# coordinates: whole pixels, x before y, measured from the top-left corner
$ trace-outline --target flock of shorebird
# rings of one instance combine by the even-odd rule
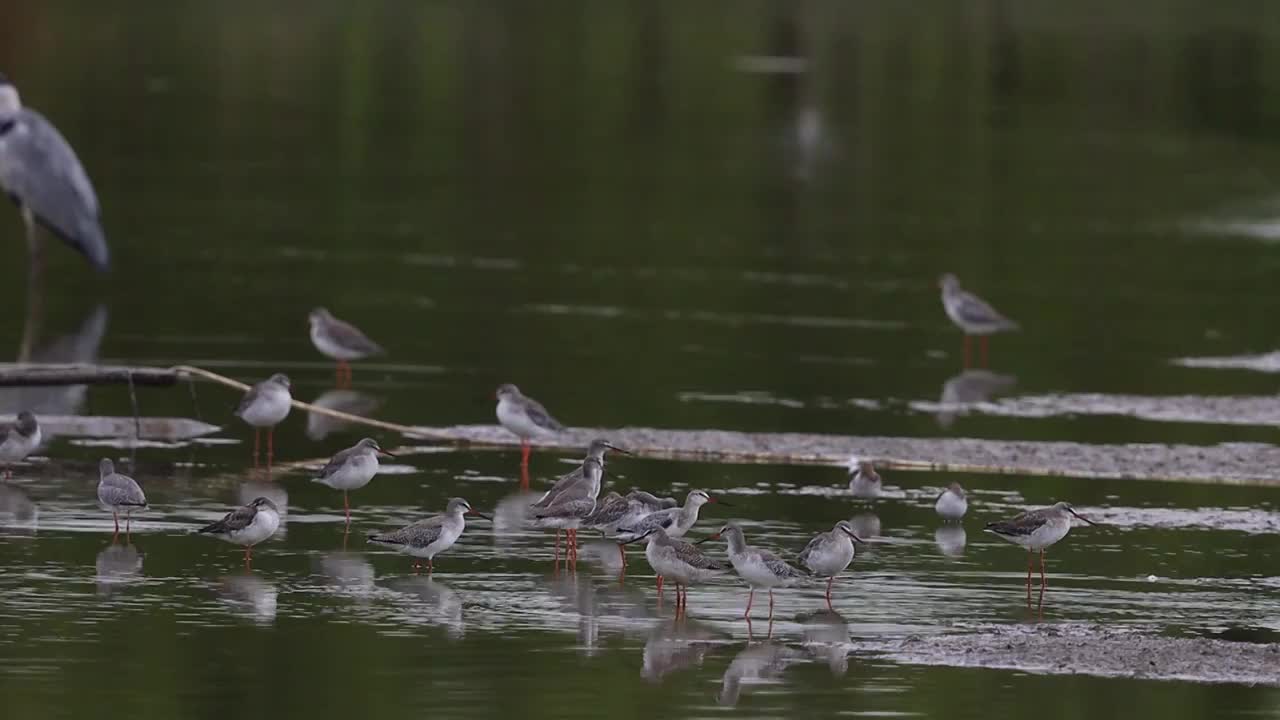
[[[696,523],[701,506],[718,500],[703,490],[690,491],[683,505],[638,490],[624,496],[612,492],[599,497],[606,451],[626,452],[604,440],[593,441],[580,467],[565,475],[528,508],[533,526],[556,530],[556,557],[558,566],[561,530],[566,534],[566,563],[576,563],[578,529],[596,530],[616,539],[625,565],[624,545],[646,541],[645,555],[659,577],[659,593],[666,577],[676,586],[677,609],[685,608],[687,587],[732,569],[752,588],[746,611],[748,618],[756,589],[769,590],[771,616],[774,589],[809,577],[826,578],[829,605],[833,579],[851,564],[859,538],[846,520],[812,539],[792,564],[768,550],[748,545],[741,528],[731,523],[694,545],[680,540]],[[0,187],[19,207],[27,227],[33,266],[37,268],[43,252],[37,229],[43,227],[80,252],[100,271],[109,267],[109,253],[92,184],[68,142],[41,114],[23,106],[16,88],[0,74]],[[461,498],[453,498],[444,513],[367,539],[415,557],[415,569],[424,558],[430,572],[435,556],[451,547],[462,534],[468,513],[486,517]],[[964,365],[970,367],[970,336],[981,338],[981,363],[987,365],[988,335],[1018,329],[1018,325],[975,295],[962,289],[957,278],[949,273],[939,279],[945,313],[964,333]],[[1034,553],[1041,554],[1041,593],[1044,587],[1044,550],[1066,536],[1076,512],[1067,504],[1061,503],[986,526],[988,530],[1029,550],[1027,591],[1030,598]],[[318,351],[337,362],[336,378],[339,388],[352,385],[351,362],[383,353],[383,349],[354,326],[317,307],[309,316],[311,338]],[[289,415],[292,399],[289,377],[278,373],[250,388],[234,413],[255,430],[253,460],[257,464],[263,430],[266,434],[266,461],[269,468],[274,454],[273,429]],[[528,469],[531,439],[552,435],[564,429],[542,405],[508,384],[496,389],[498,423],[522,440],[522,468]],[[390,455],[369,437],[333,456],[314,480],[343,492],[346,521],[350,524],[349,492],[367,485],[379,470],[378,455]],[[260,497],[198,531],[244,546],[248,565],[253,546],[273,536],[280,523],[279,512],[270,499]],[[128,534],[132,512],[148,506],[143,490],[134,479],[116,472],[110,458],[100,461],[99,504],[112,513],[117,534],[123,513]],[[43,441],[38,420],[29,412],[21,412],[0,443],[0,465],[7,468],[35,451]],[[968,511],[964,490],[954,482],[935,502],[938,515],[957,521]],[[881,480],[869,462],[856,466],[849,485],[854,495],[875,493]],[[717,537],[727,540],[727,562],[707,555],[697,546]]]
[[[683,504],[636,489],[627,494],[600,494],[607,452],[630,453],[604,439],[592,441],[581,464],[528,505],[527,519],[531,527],[556,530],[555,557],[559,568],[562,531],[566,567],[576,567],[579,529],[593,530],[616,541],[624,568],[627,544],[645,542],[645,556],[657,575],[659,595],[668,579],[675,587],[677,613],[687,610],[687,587],[733,570],[750,588],[745,614],[749,618],[756,590],[768,591],[770,618],[774,607],[773,589],[811,578],[826,580],[825,599],[830,606],[833,581],[852,564],[860,538],[847,520],[838,521],[829,531],[817,534],[791,562],[771,551],[748,544],[741,527],[731,522],[693,544],[682,540],[698,521],[700,509],[709,503],[729,504],[698,488],[688,492]],[[454,545],[465,530],[467,514],[493,519],[475,510],[464,498],[451,498],[444,512],[392,531],[368,534],[368,541],[412,556],[416,572],[424,559],[429,573],[434,569],[434,558]],[[1027,593],[1030,602],[1035,553],[1039,551],[1042,599],[1045,582],[1044,550],[1066,536],[1075,517],[1090,523],[1062,502],[987,525],[985,529],[1028,550]],[[351,362],[383,353],[383,349],[355,326],[320,308],[310,314],[310,336],[317,351],[337,361],[336,380],[340,386],[351,386]],[[521,441],[521,471],[527,474],[532,440],[553,437],[565,428],[542,404],[524,394],[514,384],[503,384],[495,390],[497,421]],[[289,377],[278,373],[248,389],[234,413],[255,430],[253,461],[258,464],[262,431],[266,432],[266,461],[269,468],[274,452],[273,429],[288,416],[293,401]],[[342,492],[347,526],[351,521],[349,493],[367,485],[379,471],[379,456],[393,456],[370,437],[334,455],[312,480]],[[279,511],[270,499],[261,496],[197,531],[243,546],[246,566],[251,563],[253,547],[274,535],[280,524]],[[980,299],[962,290],[953,275],[941,278],[943,304],[949,316],[969,334],[981,335],[1017,327]],[[112,516],[119,534],[121,514],[128,534],[132,512],[148,507],[145,493],[134,479],[116,472],[112,460],[103,458],[99,470],[98,501]],[[35,451],[43,441],[39,423],[30,412],[22,412],[0,443],[0,465],[7,467]],[[848,486],[855,497],[876,497],[880,492],[882,479],[870,461],[854,462]],[[967,493],[954,482],[937,497],[934,510],[945,520],[959,522],[968,511]],[[712,557],[699,546],[722,537],[727,543],[727,559]]]

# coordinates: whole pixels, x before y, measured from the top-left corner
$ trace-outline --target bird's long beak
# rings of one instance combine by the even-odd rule
[[[1074,509],[1067,509],[1071,514],[1077,518],[1082,520],[1091,525],[1097,526],[1099,523],[1094,522],[1075,512]]]
[[[396,458],[396,455],[380,448],[376,451],[380,454],[389,457]]]
[[[655,532],[655,530],[651,530],[643,534],[630,540],[619,543],[619,545],[625,545],[634,543],[646,538]]]
[[[491,521],[493,520],[492,516],[485,514],[473,509],[468,511],[468,514],[476,515],[484,519]]]
[[[731,503],[718,498],[719,497],[709,497],[708,502],[712,503],[716,503],[728,507],[732,507],[735,506]]]
[[[693,543],[699,545],[711,540],[719,539],[721,537],[721,533],[715,533],[715,534],[707,536]]]
[[[634,454],[629,451],[613,445],[608,443],[604,443],[604,446],[609,449],[623,454],[631,455]]]
[[[862,543],[866,543],[867,541],[861,538],[854,533],[847,530],[841,529],[842,533],[843,532],[856,542]]]

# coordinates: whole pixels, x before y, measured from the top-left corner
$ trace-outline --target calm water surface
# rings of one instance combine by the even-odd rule
[[[0,212],[0,343],[38,337],[31,359],[200,364],[248,381],[286,370],[298,395],[416,425],[492,421],[492,387],[514,380],[571,424],[1104,442],[1273,442],[1266,423],[1214,424],[1175,414],[1160,422],[1134,417],[1134,398],[1274,396],[1274,373],[1177,365],[1177,357],[1232,358],[1274,350],[1280,214],[1275,17],[1266,4],[936,3],[913,9],[839,3],[480,3],[144,4],[129,9],[57,1],[0,6],[0,66],[73,142],[99,188],[117,270],[100,279],[59,246],[42,306],[28,305],[18,216]],[[143,717],[395,715],[580,717],[871,715],[1007,716],[1034,703],[1043,717],[1264,716],[1280,712],[1276,689],[902,664],[874,650],[900,638],[1019,628],[1126,628],[1148,635],[1275,642],[1280,635],[1280,498],[1274,488],[894,472],[877,501],[850,498],[840,469],[712,465],[621,459],[609,465],[614,485],[677,495],[702,487],[734,504],[710,508],[697,533],[736,518],[755,542],[790,553],[843,517],[871,537],[826,614],[818,585],[779,592],[775,623],[741,621],[746,591],[728,578],[691,591],[689,620],[675,623],[639,553],[620,582],[611,546],[588,546],[577,574],[552,573],[550,535],[524,530],[504,511],[520,504],[516,453],[411,451],[354,499],[353,532],[343,536],[340,498],[296,468],[267,477],[247,471],[246,431],[229,416],[238,398],[213,386],[140,393],[145,415],[199,417],[228,427],[208,442],[124,448],[64,436],[0,490],[0,692],[12,717],[76,717],[103,709]],[[1028,614],[1022,594],[1023,553],[979,530],[984,522],[1064,498],[1098,521],[1053,549],[1043,618]],[[500,513],[498,523],[475,522],[430,578],[411,574],[408,559],[365,546],[362,534],[437,511],[455,494]],[[940,310],[934,279],[951,270],[1027,328],[992,342],[992,378],[963,373],[959,337]],[[333,370],[309,347],[304,315],[322,303],[390,348],[386,361],[356,367],[356,396],[329,395]],[[288,506],[285,527],[245,572],[235,549],[189,532],[261,493]],[[97,457],[125,458],[153,502],[127,542],[111,543],[110,522],[92,503]],[[31,406],[47,414],[127,415],[129,398],[117,387],[0,392],[0,414]],[[282,463],[325,457],[360,436],[294,415],[276,437]],[[955,478],[973,492],[964,528],[941,528],[931,508],[938,489]],[[1040,412],[948,412],[937,403],[985,397],[1035,398]],[[532,487],[571,468],[571,458],[535,455]]]

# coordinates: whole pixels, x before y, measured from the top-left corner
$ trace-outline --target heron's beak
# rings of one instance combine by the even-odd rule
[[[1077,513],[1072,509],[1068,509],[1071,514],[1077,518],[1082,520],[1091,525],[1097,526],[1099,524],[1093,521],[1092,521]]]
[[[707,536],[693,543],[699,545],[711,540],[719,539],[721,537],[721,533],[715,533],[715,534]]]

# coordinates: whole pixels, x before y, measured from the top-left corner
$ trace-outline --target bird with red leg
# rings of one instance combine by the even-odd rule
[[[126,534],[129,534],[132,511],[144,509],[148,506],[146,497],[138,483],[131,477],[115,472],[113,461],[104,457],[100,462],[100,478],[97,490],[97,496],[101,507],[113,513],[115,535],[119,532],[119,514],[123,512],[126,517]]]
[[[383,450],[374,438],[364,438],[355,445],[339,452],[322,468],[318,476],[311,480],[343,492],[345,521],[348,526],[351,520],[350,507],[348,491],[364,488],[380,470],[379,456],[396,457],[391,453]]]
[[[253,385],[245,394],[235,413],[239,417],[255,429],[253,459],[254,467],[258,466],[260,443],[260,434],[264,428],[267,432],[267,444],[266,465],[269,470],[274,456],[273,435],[274,427],[284,420],[288,415],[292,405],[291,386],[288,376],[282,373],[276,373],[266,380]]]
[[[385,350],[377,343],[368,338],[364,332],[352,324],[337,318],[324,308],[316,308],[309,315],[310,337],[317,350],[322,354],[336,361],[335,378],[337,389],[349,389],[352,385],[353,374],[350,362],[385,354]]]
[[[815,536],[799,555],[798,562],[816,577],[828,577],[825,596],[828,609],[832,606],[831,595],[834,578],[850,565],[855,555],[854,542],[864,542],[854,531],[847,519],[837,522],[832,530]]]
[[[1029,554],[1026,581],[1027,604],[1031,606],[1031,582],[1035,552],[1040,553],[1040,601],[1042,605],[1046,586],[1044,550],[1066,537],[1071,527],[1073,517],[1092,525],[1098,524],[1080,515],[1066,502],[1059,502],[1050,507],[1024,512],[1010,519],[989,523],[984,528],[989,532],[1027,549]]]
[[[252,559],[252,548],[275,534],[280,524],[280,516],[276,505],[268,498],[258,497],[246,505],[229,512],[221,519],[198,530],[199,534],[207,534],[231,543],[243,546],[245,567],[251,569]]]
[[[948,272],[939,279],[939,286],[942,292],[941,296],[945,312],[955,325],[964,331],[964,366],[967,370],[970,366],[970,336],[979,336],[981,340],[981,367],[988,367],[988,339],[991,334],[1002,332],[1019,330],[1020,326],[997,311],[988,303],[977,296],[961,288],[958,278]]]
[[[491,516],[475,511],[465,499],[456,496],[448,502],[445,512],[413,523],[391,532],[368,534],[368,543],[383,545],[415,558],[413,565],[416,574],[420,570],[422,558],[427,561],[428,573],[432,573],[434,556],[452,547],[461,536],[465,528],[465,515],[472,514],[491,521]]]
[[[530,440],[551,437],[564,430],[564,426],[551,415],[542,404],[531,398],[522,394],[518,387],[513,384],[503,384],[494,392],[497,400],[496,414],[500,425],[521,440],[522,455],[521,466],[527,468],[531,451]]]
[[[565,529],[567,538],[567,551],[576,554],[576,531],[582,520],[593,511],[595,501],[599,494],[603,474],[605,455],[609,450],[629,454],[626,450],[617,447],[603,439],[595,439],[590,445],[583,463],[575,470],[559,478],[553,486],[529,507],[536,526],[556,529],[556,558],[558,564],[560,531]],[[593,504],[584,514],[563,522],[552,519],[539,519],[538,515],[555,506],[588,498]]]

